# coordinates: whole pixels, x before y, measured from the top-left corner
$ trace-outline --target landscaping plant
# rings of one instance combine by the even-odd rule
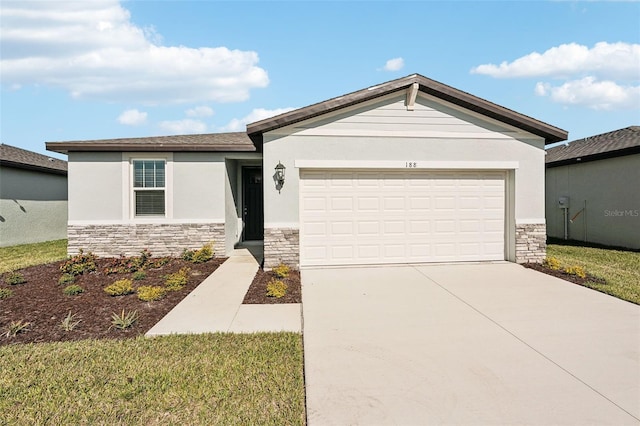
[[[84,292],[83,288],[76,284],[72,284],[68,286],[66,286],[63,290],[63,294],[67,295],[68,296],[74,296],[80,294]]]
[[[24,284],[26,281],[24,277],[21,273],[17,272],[11,272],[7,274],[5,278],[5,282],[11,285],[15,285]]]
[[[137,311],[132,311],[127,313],[126,314],[124,308],[121,313],[122,314],[113,313],[111,319],[112,328],[113,327],[117,329],[122,330],[126,329],[132,326],[138,319],[138,315]]]
[[[87,272],[94,272],[97,268],[95,262],[97,258],[94,254],[90,252],[85,254],[81,248],[78,255],[73,256],[69,256],[67,260],[61,265],[60,269],[63,273],[67,273],[73,275],[81,275]]]
[[[11,289],[1,288],[0,289],[0,300],[3,300],[8,298],[12,296],[13,295],[13,291]]]
[[[23,321],[24,320],[19,320],[17,321],[12,321],[7,328],[5,335],[7,338],[16,336],[19,333],[27,331],[29,326],[31,325],[31,323]]]
[[[281,263],[279,265],[272,269],[272,272],[279,278],[287,278],[290,272],[290,268],[286,265]]]
[[[142,286],[137,289],[137,295],[140,300],[145,301],[154,301],[161,300],[166,294],[168,290],[164,287],[158,286]]]
[[[103,291],[112,296],[121,296],[133,293],[134,291],[131,279],[122,279],[116,281],[110,285],[106,286]]]
[[[68,315],[61,321],[60,327],[65,331],[72,331],[81,321],[75,319],[75,314],[73,314],[69,311]]]
[[[58,283],[58,284],[63,285],[68,284],[66,285],[71,284],[75,282],[75,277],[73,274],[65,273],[59,278]]]
[[[280,298],[285,296],[287,291],[288,286],[284,281],[273,279],[271,279],[267,285],[267,296],[271,297]]]
[[[172,274],[167,275],[165,279],[165,285],[168,290],[173,291],[179,290],[183,288],[187,283],[190,272],[190,268],[184,267],[177,272]]]

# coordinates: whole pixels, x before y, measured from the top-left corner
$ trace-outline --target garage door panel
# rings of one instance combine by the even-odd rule
[[[301,175],[301,265],[383,264],[388,263],[504,260],[504,172],[414,171],[310,171],[302,170]]]

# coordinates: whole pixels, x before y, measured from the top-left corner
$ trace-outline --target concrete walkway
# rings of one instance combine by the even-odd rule
[[[242,305],[242,301],[258,269],[262,254],[252,247],[234,250],[230,258],[226,261],[153,327],[146,333],[147,337],[174,334],[189,334],[223,332],[245,333],[286,331],[301,332],[301,304],[259,305]]]
[[[328,268],[302,271],[306,397],[308,425],[519,424],[544,425],[640,425],[640,307],[583,287],[510,263],[418,266],[414,267]]]

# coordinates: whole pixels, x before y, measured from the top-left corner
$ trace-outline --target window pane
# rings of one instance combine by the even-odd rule
[[[158,191],[155,190],[151,191],[135,191],[135,202],[136,206],[135,215],[138,216],[152,215],[156,216],[165,214],[165,194],[163,190]]]
[[[143,162],[139,161],[135,161],[133,162],[134,168],[134,187],[143,187]]]
[[[155,161],[144,161],[144,187],[146,188],[150,188],[154,187],[155,177]]]
[[[156,163],[155,161],[156,172],[155,187],[157,187],[161,188],[165,187],[165,165],[164,161],[157,161]]]

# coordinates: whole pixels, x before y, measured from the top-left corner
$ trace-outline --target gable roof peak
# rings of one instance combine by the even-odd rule
[[[247,132],[252,139],[260,143],[264,133],[273,130],[322,115],[406,89],[414,84],[418,83],[418,90],[434,97],[486,116],[544,138],[546,144],[567,140],[568,135],[566,131],[465,92],[415,73],[406,76],[343,95],[259,121],[247,124]]]

